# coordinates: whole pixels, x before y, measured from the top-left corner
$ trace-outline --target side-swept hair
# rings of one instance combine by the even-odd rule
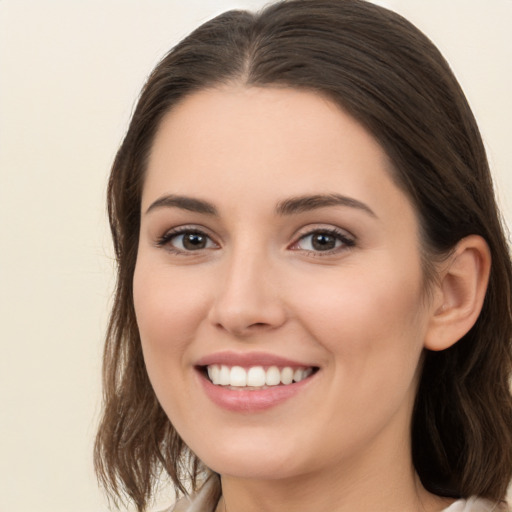
[[[104,350],[104,412],[95,445],[95,463],[100,480],[113,496],[127,494],[141,512],[146,509],[157,476],[162,469],[171,477],[178,492],[185,492],[184,481],[191,478],[193,488],[202,465],[180,438],[157,401],[146,372],[133,305],[132,284],[139,235],[141,195],[148,154],[163,116],[184,98],[202,89],[232,82],[253,86],[284,86],[314,91],[328,97],[361,123],[379,141],[393,164],[393,176],[414,204],[422,230],[423,255],[427,280],[435,278],[430,262],[448,253],[465,235],[478,234],[488,242],[492,257],[490,281],[482,311],[474,327],[454,346],[441,352],[426,351],[412,421],[413,462],[426,490],[446,497],[480,496],[496,500],[503,500],[512,471],[512,401],[510,392],[512,323],[512,277],[511,260],[495,200],[484,147],[472,112],[446,61],[427,37],[399,15],[361,0],[290,0],[273,4],[256,14],[239,11],[226,12],[201,26],[165,55],[146,82],[125,138],[113,163],[108,189],[108,210],[118,267],[117,287]]]

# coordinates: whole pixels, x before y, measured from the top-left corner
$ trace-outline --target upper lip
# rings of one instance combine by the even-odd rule
[[[310,363],[306,363],[286,358],[273,354],[261,352],[254,352],[240,353],[227,351],[207,355],[201,358],[196,362],[196,366],[207,366],[215,364],[221,365],[246,367],[257,366],[299,367],[306,368],[315,366]]]

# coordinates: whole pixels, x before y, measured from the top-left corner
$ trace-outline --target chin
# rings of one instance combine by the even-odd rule
[[[288,453],[275,449],[271,446],[263,447],[258,443],[251,443],[251,446],[230,445],[221,450],[212,451],[211,447],[206,453],[196,452],[205,465],[220,475],[245,479],[266,480],[286,479],[295,476],[300,473],[301,462],[298,458],[296,452]]]

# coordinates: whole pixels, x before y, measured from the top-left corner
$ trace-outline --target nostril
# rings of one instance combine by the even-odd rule
[[[273,325],[269,323],[261,322],[256,322],[256,323],[249,324],[245,330],[249,333],[252,332],[264,331],[271,330],[273,329]]]
[[[268,300],[268,298],[255,294],[249,295],[242,297],[236,295],[223,294],[214,301],[209,312],[208,317],[209,321],[219,330],[223,330],[233,334],[242,336],[274,329],[284,324],[286,320],[286,315],[283,304],[280,300]]]

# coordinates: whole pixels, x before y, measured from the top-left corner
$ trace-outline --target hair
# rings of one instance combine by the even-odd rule
[[[512,366],[512,268],[507,243],[495,200],[485,150],[474,118],[460,87],[444,58],[426,36],[398,14],[361,0],[289,0],[270,5],[256,14],[243,11],[229,11],[203,24],[168,53],[150,75],[142,91],[127,132],[113,164],[108,187],[108,210],[117,264],[117,282],[104,353],[104,410],[95,445],[95,464],[99,479],[114,499],[128,495],[140,512],[145,511],[160,472],[170,476],[178,493],[185,493],[188,480],[196,490],[202,471],[208,471],[182,441],[156,399],[145,368],[132,297],[132,285],[139,236],[141,195],[149,152],[163,116],[195,91],[234,83],[259,87],[289,87],[318,93],[330,99],[361,123],[383,147],[393,164],[393,177],[414,204],[422,230],[422,249],[427,262],[446,255],[464,237],[473,233],[486,239],[492,256],[491,274],[481,314],[472,329],[451,348],[439,352],[425,351],[411,426],[413,464],[425,488],[434,494],[456,498],[474,495],[502,501],[512,474],[512,401],[509,384]]]

